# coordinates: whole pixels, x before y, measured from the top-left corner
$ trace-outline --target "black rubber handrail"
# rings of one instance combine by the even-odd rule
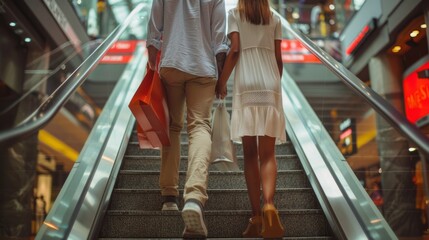
[[[61,85],[27,118],[21,123],[13,128],[6,130],[0,132],[0,146],[9,146],[35,133],[42,128],[52,120],[56,114],[76,90],[82,85],[89,75],[95,68],[101,59],[105,54],[119,38],[124,31],[128,28],[130,23],[138,12],[146,5],[144,4],[138,4],[123,22],[116,27],[112,32],[97,48],[94,52],[89,55]]]

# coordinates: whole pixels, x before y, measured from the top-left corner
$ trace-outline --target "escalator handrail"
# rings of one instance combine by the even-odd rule
[[[63,67],[66,64],[72,59],[83,51],[83,50],[96,44],[99,44],[103,41],[99,40],[96,40],[85,43],[83,48],[80,48],[80,50],[76,50],[71,54],[69,55],[62,61],[53,69],[49,71],[49,73],[39,79],[37,79],[37,82],[24,93],[15,101],[5,108],[0,111],[0,116],[4,115],[8,112],[15,108],[26,98],[32,93],[38,89],[41,85],[46,83],[50,77],[59,72]],[[60,47],[49,53],[48,54],[51,55],[56,53],[63,49],[63,47]],[[34,64],[35,60],[33,62],[29,64]],[[44,58],[47,54],[42,56]],[[69,45],[74,48],[70,43]]]
[[[354,92],[361,97],[372,106],[375,111],[382,116],[398,131],[404,135],[409,140],[419,147],[420,152],[424,152],[426,156],[429,155],[429,138],[424,134],[420,130],[417,126],[409,122],[403,114],[398,111],[395,107],[376,92],[364,83],[354,74],[344,66],[323,50],[312,41],[304,34],[294,29],[287,20],[274,10],[276,15],[280,17],[283,26],[311,52],[335,74]]]
[[[316,195],[334,234],[337,239],[397,239],[391,228],[372,201],[343,156],[328,132],[324,127],[322,123],[295,82],[285,68],[282,78],[283,106],[286,119],[286,125],[289,138],[293,145],[313,189]]]
[[[97,65],[102,58],[118,39],[127,28],[137,13],[141,11],[146,4],[139,4],[134,9],[127,17],[124,22],[118,25],[112,32],[73,72],[43,103],[20,124],[12,128],[0,132],[0,145],[4,145],[9,146],[33,134],[42,128],[54,118],[56,114],[71,96],[84,82]]]
[[[96,239],[98,235],[114,186],[133,128],[135,120],[128,107],[129,101],[143,78],[147,61],[144,44],[137,44],[130,61],[125,67],[96,122],[67,178],[46,217],[39,229],[35,238],[36,240],[57,239]],[[147,11],[147,3],[140,3],[128,16],[122,24],[129,28],[134,26],[127,19],[135,19],[145,24],[146,17],[138,17],[137,13]]]

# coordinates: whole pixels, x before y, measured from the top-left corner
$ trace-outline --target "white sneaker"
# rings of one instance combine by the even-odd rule
[[[183,237],[186,238],[206,238],[208,234],[208,233],[203,217],[202,207],[197,203],[193,201],[187,201],[184,206],[182,212],[182,217],[184,221],[185,225],[185,229],[183,233]]]
[[[164,202],[162,206],[162,211],[179,211],[179,209],[177,203],[173,202]]]

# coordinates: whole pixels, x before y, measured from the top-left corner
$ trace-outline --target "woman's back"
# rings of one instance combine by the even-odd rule
[[[249,48],[255,47],[266,48],[274,51],[274,39],[281,39],[281,29],[276,29],[281,27],[280,19],[274,15],[271,16],[270,23],[266,25],[257,25],[241,19],[238,9],[231,9],[229,15],[228,23],[229,31],[233,29],[239,32],[240,36],[240,45],[242,50]]]
[[[278,144],[285,142],[285,124],[282,106],[281,95],[280,75],[275,55],[275,39],[281,39],[281,28],[280,19],[276,16],[272,15],[269,25],[259,25],[253,24],[247,21],[242,21],[239,13],[237,9],[229,10],[228,23],[228,33],[235,32],[239,32],[240,44],[240,56],[235,69],[233,99],[233,110],[231,124],[231,133],[233,140],[240,141],[242,136],[269,136],[276,137]]]

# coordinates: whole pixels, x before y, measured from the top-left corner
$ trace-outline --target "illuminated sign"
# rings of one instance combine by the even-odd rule
[[[321,63],[319,59],[305,48],[298,40],[290,39],[283,39],[281,45],[282,59],[284,63]]]
[[[122,53],[120,54],[127,53],[134,53],[135,50],[138,43],[145,43],[145,41],[135,40],[121,40],[123,41],[118,41],[115,43],[113,45],[108,51],[109,54],[113,54]]]
[[[349,55],[350,55],[356,51],[358,46],[362,44],[369,34],[375,27],[375,20],[373,20],[368,24],[367,24],[350,44],[346,49],[346,54]]]
[[[356,127],[355,120],[350,118],[346,118],[340,125],[340,134],[338,146],[341,152],[344,156],[348,156],[353,154],[356,153],[357,149],[356,132]]]
[[[117,42],[112,45],[112,46],[107,52],[105,56],[101,59],[100,63],[109,64],[125,64],[129,63],[132,59],[132,56],[135,50],[136,50],[137,44],[145,44],[146,42],[147,41],[137,40],[122,40]]]
[[[104,55],[100,62],[102,63],[109,64],[125,64],[129,63],[132,59],[132,55]]]
[[[427,60],[413,71],[406,76],[403,81],[403,89],[405,105],[405,111],[407,119],[412,123],[416,123],[419,119],[423,118],[429,114],[429,78],[423,78],[425,73],[429,68],[429,60]],[[420,72],[420,77],[418,76]]]

